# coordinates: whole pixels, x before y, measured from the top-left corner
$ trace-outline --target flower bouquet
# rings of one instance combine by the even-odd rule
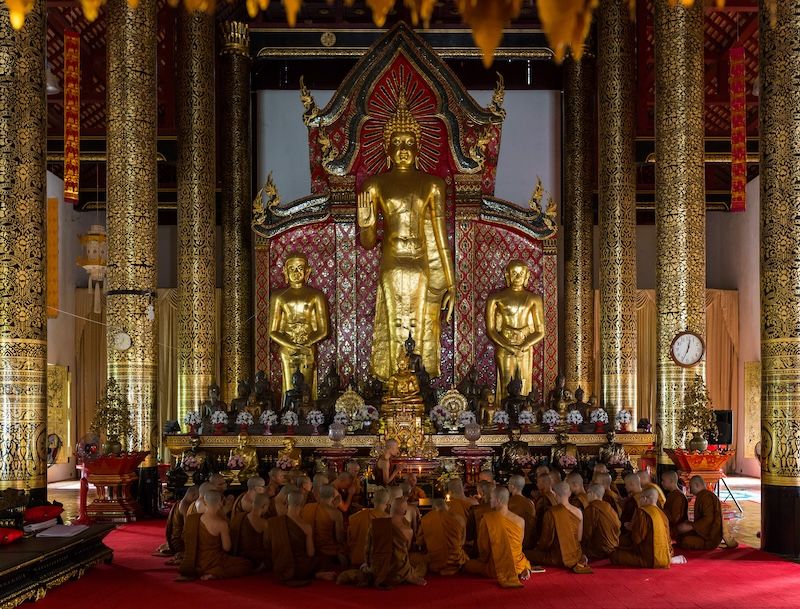
[[[292,435],[294,434],[294,429],[299,423],[299,417],[294,411],[288,410],[281,416],[281,423],[287,427],[287,434]]]
[[[336,424],[342,425],[347,428],[350,424],[350,420],[347,413],[343,411],[338,411],[340,412],[336,412],[333,418],[333,423]]]
[[[547,426],[549,432],[555,432],[555,426],[560,423],[560,417],[557,411],[553,409],[548,409],[543,415],[542,420],[543,424]]]
[[[629,459],[625,453],[618,452],[611,455],[606,464],[614,467],[626,467],[629,463]]]
[[[631,422],[632,418],[630,412],[624,409],[618,411],[616,418],[616,422],[620,430],[624,432],[628,432],[628,427]]]
[[[605,425],[609,422],[608,415],[606,411],[598,408],[591,413],[590,418],[590,422],[595,425],[595,433],[602,433]]]
[[[577,466],[577,459],[570,455],[565,454],[560,457],[558,461],[559,465],[565,472],[569,472]]]
[[[444,425],[448,418],[449,414],[447,410],[441,405],[437,405],[432,408],[430,412],[429,417],[432,423],[436,426],[437,430],[441,431]]]
[[[189,428],[189,435],[195,435],[199,427],[202,423],[202,417],[199,411],[188,411],[184,417],[184,422]]]
[[[227,463],[227,469],[235,471],[244,469],[245,465],[244,459],[240,455],[236,454],[230,456]]]
[[[567,413],[566,420],[570,427],[570,431],[574,433],[579,430],[579,425],[583,424],[583,417],[578,410],[572,410]]]
[[[227,425],[228,421],[228,416],[226,412],[222,410],[217,410],[211,413],[210,421],[214,428],[214,435],[221,435],[223,431],[223,427]]]
[[[508,413],[504,410],[496,410],[493,416],[493,423],[497,426],[500,431],[504,430],[509,423],[510,419]]]
[[[241,411],[237,414],[235,422],[240,428],[240,432],[246,432],[249,426],[253,425],[254,421],[253,417],[251,413],[247,411]]]
[[[264,425],[264,435],[271,435],[271,427],[276,424],[278,419],[277,415],[274,411],[270,410],[264,410],[261,414],[259,419],[260,423]]]
[[[293,469],[294,465],[293,461],[289,458],[284,456],[279,458],[276,463],[276,467],[282,470],[287,471]]]
[[[523,432],[528,433],[529,431],[529,426],[535,422],[535,414],[530,410],[522,410],[519,414],[518,418],[518,422],[521,427]]]
[[[188,454],[183,457],[181,464],[181,469],[188,473],[196,471],[199,467],[200,463],[196,456],[191,454]]]
[[[306,423],[313,427],[313,435],[319,435],[319,428],[324,422],[324,417],[323,413],[319,410],[312,410],[307,413],[306,419]]]
[[[368,404],[364,404],[359,408],[358,415],[358,419],[361,423],[364,429],[369,429],[375,421],[379,419],[379,410],[373,406]]]
[[[472,411],[466,410],[461,412],[458,416],[458,427],[462,428],[469,424],[476,422],[476,416]]]

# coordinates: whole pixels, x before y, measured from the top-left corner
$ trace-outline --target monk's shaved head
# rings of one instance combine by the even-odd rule
[[[635,473],[630,473],[626,475],[624,480],[626,489],[630,492],[641,492],[641,482],[639,476]]]
[[[557,497],[562,498],[567,498],[571,495],[571,490],[569,486],[566,482],[560,482],[553,487],[553,491]]]
[[[269,472],[269,476],[271,480],[277,480],[282,476],[283,472],[284,471],[277,467],[273,467]]]
[[[248,478],[247,483],[247,490],[254,490],[265,486],[265,480],[259,476],[256,476]]]
[[[390,498],[388,491],[384,488],[380,488],[374,492],[373,497],[373,503],[374,507],[379,508],[385,508],[388,504]]]
[[[452,494],[461,497],[464,493],[463,485],[460,478],[451,478],[447,484],[448,491]]]
[[[314,475],[313,480],[313,487],[318,488],[329,483],[328,477],[324,474],[319,473]]]
[[[482,481],[477,484],[478,491],[480,495],[482,503],[489,503],[493,489],[496,488],[493,484],[487,481]]]
[[[259,513],[267,508],[269,504],[269,498],[266,494],[260,493],[255,495],[253,499],[253,505],[252,509],[254,513]]]
[[[196,485],[188,488],[184,496],[184,499],[189,502],[194,501],[198,498],[199,494],[199,489]]]
[[[479,474],[478,480],[481,481],[486,481],[494,483],[494,478],[493,474],[491,470],[481,470]]]
[[[549,490],[552,486],[553,482],[549,472],[545,473],[542,473],[537,476],[537,488],[541,491],[545,490]]]
[[[693,495],[696,495],[706,488],[706,484],[701,476],[695,475],[690,480],[690,490]]]
[[[492,489],[491,493],[492,505],[493,507],[500,506],[507,506],[509,499],[509,493],[507,488],[499,486],[497,486]]]
[[[339,473],[337,477],[337,482],[348,485],[352,483],[355,477],[350,473],[346,471],[342,471],[344,472]]]
[[[448,511],[448,507],[446,501],[440,498],[432,499],[431,506],[433,510],[442,511]]]
[[[402,488],[398,485],[393,485],[387,489],[389,494],[390,500],[394,500],[403,497],[404,494]]]
[[[512,487],[518,491],[522,491],[525,485],[523,477],[518,475],[512,475],[509,479],[507,484],[510,490]]]
[[[208,507],[212,508],[221,506],[223,501],[221,492],[216,491],[210,491],[205,494],[205,502]]]
[[[657,490],[653,487],[649,487],[642,492],[640,499],[640,504],[647,505],[656,505],[659,497]]]
[[[329,501],[333,498],[336,493],[336,491],[333,486],[327,485],[323,485],[319,490],[319,496],[321,501]]]
[[[580,473],[576,472],[572,472],[566,477],[565,481],[569,484],[573,484],[574,483],[583,485],[584,481]]]
[[[596,463],[593,469],[593,473],[596,474],[604,473],[608,473],[608,469],[606,464],[604,463]]]
[[[637,473],[637,474],[639,478],[642,485],[646,484],[651,482],[651,477],[648,471],[646,470],[642,470],[638,472]]]
[[[596,476],[597,482],[604,486],[605,489],[610,489],[612,481],[611,475],[607,473],[603,474],[599,474]]]
[[[668,470],[663,472],[661,476],[662,480],[666,480],[667,479],[675,481],[677,484],[678,478],[678,473],[674,470]]]
[[[226,481],[224,477],[219,473],[214,473],[209,477],[208,482],[217,490],[224,490],[226,487]]]
[[[549,474],[550,470],[549,466],[545,465],[540,465],[536,468],[535,473],[537,477],[542,474]]]
[[[305,502],[305,497],[303,493],[297,490],[293,490],[287,494],[287,503],[289,508],[298,508],[303,506]]]
[[[588,497],[592,500],[600,500],[604,497],[605,489],[601,484],[592,484],[587,488],[587,493]]]
[[[404,516],[407,511],[407,502],[405,498],[401,497],[393,500],[391,504],[390,513],[391,516]]]

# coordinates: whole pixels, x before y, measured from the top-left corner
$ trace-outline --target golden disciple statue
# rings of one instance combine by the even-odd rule
[[[486,304],[486,321],[487,335],[495,345],[495,359],[497,370],[497,395],[500,402],[506,397],[508,385],[513,378],[517,369],[522,383],[521,395],[528,395],[533,385],[532,375],[533,365],[533,346],[544,338],[543,300],[541,296],[528,291],[526,287],[531,273],[526,264],[519,260],[511,260],[507,265],[505,273],[506,288],[490,295]]]
[[[432,377],[440,376],[440,323],[441,309],[446,309],[446,320],[451,319],[455,301],[454,267],[446,230],[445,211],[446,185],[442,179],[419,170],[417,164],[422,129],[406,105],[405,95],[401,90],[396,111],[383,128],[383,142],[390,170],[366,180],[358,197],[357,219],[361,246],[368,249],[375,247],[377,240],[377,218],[379,212],[383,214],[383,234],[372,351],[372,373],[385,382],[398,368],[398,355],[403,354],[403,345],[410,332],[416,341],[424,367]]]
[[[316,344],[327,337],[329,332],[329,319],[328,302],[323,292],[306,284],[311,272],[306,256],[301,253],[293,252],[288,255],[284,265],[284,275],[289,287],[273,291],[270,301],[270,339],[279,344],[279,354],[281,362],[283,395],[292,388],[292,376],[295,371],[299,371],[303,376],[305,384],[311,388],[312,399],[316,399]]]

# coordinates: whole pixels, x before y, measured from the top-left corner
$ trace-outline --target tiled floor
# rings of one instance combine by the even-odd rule
[[[755,478],[729,477],[726,481],[731,492],[737,500],[743,511],[739,513],[727,490],[723,487],[720,494],[721,499],[726,504],[725,511],[741,516],[729,520],[732,531],[740,542],[752,547],[760,548],[761,506],[761,497],[760,480]],[[78,513],[79,481],[65,481],[48,485],[48,498],[64,504],[64,520],[68,521],[77,517]],[[94,489],[89,490],[89,502],[94,498]]]

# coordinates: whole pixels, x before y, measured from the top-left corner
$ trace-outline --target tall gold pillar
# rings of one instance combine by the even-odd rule
[[[760,151],[761,285],[761,359],[762,381],[761,407],[762,501],[762,547],[767,551],[800,557],[800,379],[800,295],[797,290],[800,280],[800,165],[797,159],[800,152],[800,118],[795,110],[800,106],[800,49],[796,46],[800,35],[800,15],[796,3],[776,2],[775,27],[770,26],[770,1],[761,0],[760,5]]]
[[[11,30],[7,4],[0,6],[0,487],[26,489],[39,498],[46,498],[47,342],[45,251],[46,147],[45,46],[46,17],[44,0],[36,0],[19,33]]]
[[[655,0],[656,115],[655,120],[657,269],[656,273],[657,343],[657,426],[661,433],[662,447],[683,446],[677,430],[677,413],[683,404],[684,394],[694,375],[703,373],[703,365],[690,369],[678,367],[670,358],[670,346],[677,333],[687,330],[705,336],[705,272],[704,116],[704,72],[703,67],[704,7],[702,2],[695,2],[691,8],[669,6],[668,0]]]
[[[580,62],[570,57],[564,62],[564,217],[565,285],[564,303],[565,311],[565,337],[564,372],[567,390],[573,391],[580,386],[588,397],[593,392],[593,337],[594,333],[593,251],[592,167],[594,108],[594,68],[591,56],[586,52]]]
[[[601,402],[613,418],[621,407],[630,409],[635,422],[637,406],[636,231],[636,183],[634,127],[634,90],[635,78],[634,25],[630,19],[628,0],[607,0],[600,4],[598,15],[598,117],[599,173],[598,177],[600,268],[600,338]]]
[[[221,356],[223,400],[229,403],[236,395],[237,380],[250,378],[253,373],[252,270],[251,253],[250,90],[250,66],[249,33],[246,23],[228,22],[223,24],[223,41],[221,69],[222,89],[222,124],[221,141],[223,257],[222,348]]]
[[[135,8],[129,8],[127,0],[109,0],[107,7],[107,220],[108,246],[107,295],[108,374],[119,382],[130,401],[133,413],[133,431],[127,446],[133,450],[150,450],[157,447],[159,434],[156,415],[157,335],[152,306],[156,305],[157,270],[156,263],[157,241],[156,92],[156,2],[142,2]],[[130,348],[122,349],[115,345],[115,338],[122,333],[130,336]],[[146,467],[154,464],[151,456],[145,463]]]
[[[186,413],[197,408],[199,402],[205,398],[209,385],[214,381],[215,363],[215,224],[215,151],[214,94],[214,15],[201,11],[180,11],[178,33],[178,72],[176,107],[178,134],[177,200],[178,214],[178,420],[181,424]]]

